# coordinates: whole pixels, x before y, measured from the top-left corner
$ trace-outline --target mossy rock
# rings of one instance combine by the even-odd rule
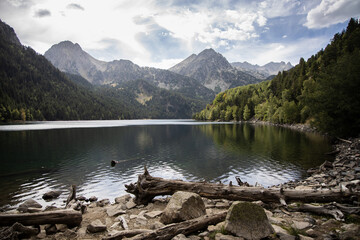
[[[228,212],[225,223],[225,230],[226,230],[239,237],[242,237],[246,239],[259,239],[264,238],[272,234],[274,231],[268,219],[264,210],[261,206],[248,202],[240,202],[238,201],[233,203]]]

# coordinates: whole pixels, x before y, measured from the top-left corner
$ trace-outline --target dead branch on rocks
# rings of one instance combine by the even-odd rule
[[[188,220],[183,222],[166,225],[166,226],[150,232],[144,233],[137,235],[130,239],[135,240],[166,240],[171,239],[175,236],[179,234],[189,235],[194,232],[196,232],[205,228],[209,225],[214,225],[225,220],[227,212],[225,211],[220,213],[212,215],[207,215],[194,219]]]
[[[171,195],[178,191],[186,191],[196,193],[203,197],[211,199],[222,199],[246,201],[256,201],[260,200],[264,202],[279,202],[281,198],[287,202],[295,201],[306,202],[338,202],[340,203],[349,201],[351,196],[355,196],[359,197],[360,193],[342,189],[321,189],[315,190],[309,189],[295,190],[297,189],[275,188],[252,187],[238,186],[232,186],[221,184],[198,182],[186,182],[179,180],[169,180],[157,177],[152,177],[145,167],[144,173],[138,176],[138,181],[125,186],[127,192],[135,195],[135,202],[138,204],[146,204],[152,200],[156,196],[167,195]]]
[[[131,230],[124,230],[117,233],[111,236],[105,237],[101,239],[106,240],[120,240],[124,238],[130,238],[137,235],[145,233],[153,232],[153,230],[143,229],[133,229]]]
[[[320,215],[328,215],[333,217],[337,220],[342,221],[344,220],[344,214],[334,205],[330,204],[321,206],[317,206],[309,204],[301,204],[300,206],[296,207],[291,207],[291,210],[295,211],[308,212],[314,213]]]
[[[82,220],[82,213],[74,210],[58,210],[56,211],[52,211],[33,213],[11,214],[0,214],[0,226],[10,226],[16,222],[20,223],[24,225],[32,225],[55,224],[66,224],[72,226],[79,226]]]

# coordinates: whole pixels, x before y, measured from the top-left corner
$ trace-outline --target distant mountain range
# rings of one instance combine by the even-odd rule
[[[79,120],[153,118],[191,118],[193,113],[205,106],[208,101],[185,97],[184,95],[173,91],[158,88],[150,82],[143,80],[137,80],[111,85],[93,85],[86,79],[77,74],[64,73],[55,67],[43,56],[38,54],[29,47],[22,46],[13,29],[0,20],[0,121],[27,120]],[[200,85],[204,91],[213,94],[210,90]],[[92,59],[84,53],[83,59]],[[178,75],[173,73],[168,71],[171,75]],[[69,66],[75,63],[70,62]]]
[[[91,83],[97,85],[110,85],[114,86],[131,81],[140,80],[145,80],[157,87],[169,90],[173,90],[184,95],[185,96],[209,101],[214,97],[214,93],[194,79],[166,70],[147,67],[141,67],[128,60],[116,60],[109,62],[100,61],[94,58],[84,51],[80,46],[69,41],[65,41],[52,46],[44,55],[54,66],[61,70],[61,71],[79,75],[86,79]]]
[[[173,72],[193,78],[197,80],[204,86],[212,90],[217,93],[234,87],[246,85],[260,82],[262,80],[257,78],[252,75],[233,67],[221,54],[216,52],[212,49],[206,49],[197,55],[193,54],[181,62],[170,68],[169,70]]]
[[[294,68],[293,67],[290,62],[286,63],[282,61],[280,62],[271,62],[266,64],[262,66],[256,65],[251,64],[245,61],[246,62],[235,62],[231,63],[231,65],[239,70],[247,73],[259,79],[265,79],[273,75],[277,75],[278,73],[279,72],[286,71],[292,68]]]
[[[233,66],[220,54],[211,49],[207,49],[196,55],[194,54],[168,70],[146,67],[141,67],[128,60],[117,60],[106,62],[96,59],[84,51],[79,44],[66,41],[53,45],[42,57],[29,47],[22,46],[13,29],[0,20],[0,74],[1,78],[0,93],[0,121],[25,119],[30,120],[108,119],[131,118],[189,118],[214,99],[215,93],[230,88],[260,82],[265,78],[256,77]]]

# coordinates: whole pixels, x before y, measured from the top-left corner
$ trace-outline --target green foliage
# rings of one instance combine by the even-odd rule
[[[211,105],[194,115],[197,120],[248,120],[254,117],[255,119],[277,123],[305,123],[309,122],[320,130],[335,136],[357,136],[360,132],[360,25],[358,20],[351,19],[346,30],[335,35],[330,44],[323,50],[312,56],[306,62],[302,57],[297,65],[288,71],[279,72],[277,76],[271,80],[257,84],[234,88],[218,94]],[[236,107],[239,114],[230,115],[230,110]],[[221,114],[224,110],[225,113],[223,119]]]

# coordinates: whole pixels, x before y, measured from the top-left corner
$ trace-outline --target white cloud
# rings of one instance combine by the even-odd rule
[[[302,57],[306,59],[317,53],[320,49],[326,47],[330,40],[325,37],[315,37],[313,38],[306,38],[300,39],[296,42],[280,43],[264,43],[266,44],[255,43],[239,45],[235,46],[234,49],[223,54],[230,62],[241,62],[246,61],[250,63],[256,64],[263,65],[271,61],[279,62],[280,61],[290,62],[294,65],[298,63],[300,58]]]
[[[303,25],[311,29],[317,29],[331,26],[331,25],[348,21],[350,17],[360,17],[360,0],[322,0],[320,4],[308,12],[307,19],[306,23]]]

